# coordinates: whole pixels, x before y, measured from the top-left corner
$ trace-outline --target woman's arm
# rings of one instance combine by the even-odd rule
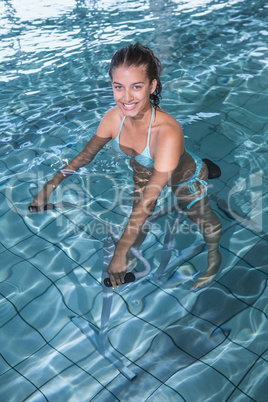
[[[54,185],[58,185],[62,180],[71,175],[82,167],[90,163],[94,158],[97,154],[110,139],[112,137],[103,137],[105,138],[99,137],[96,133],[81,152],[67,165],[56,174],[52,180]]]
[[[184,141],[177,129],[173,129],[169,127],[169,132],[162,132],[157,144],[155,156],[154,171],[143,193],[141,200],[134,206],[123,234],[117,245],[111,262],[108,269],[108,273],[113,287],[116,287],[124,283],[124,277],[126,272],[127,262],[127,253],[136,240],[146,219],[153,211],[158,198],[163,189],[168,182],[174,170],[178,165],[180,157],[184,150]]]
[[[139,203],[134,206],[123,234],[118,242],[111,262],[108,269],[108,273],[112,284],[114,288],[124,283],[124,278],[127,266],[127,254],[130,249],[138,237],[147,218],[153,211],[158,198],[169,179],[170,174],[167,172],[158,172],[154,169],[152,176],[143,193],[142,198]]]
[[[49,200],[49,197],[54,190],[56,189],[63,179],[67,178],[80,168],[86,165],[92,161],[95,156],[99,151],[111,138],[104,137],[106,138],[101,138],[95,135],[88,143],[82,151],[68,164],[55,175],[51,180],[46,183],[38,194],[34,197],[32,205],[36,206],[41,207],[47,204]]]
[[[61,181],[71,175],[80,168],[86,165],[92,161],[96,155],[108,141],[112,138],[112,134],[111,127],[113,127],[113,122],[115,113],[113,109],[106,113],[101,122],[96,133],[81,152],[68,164],[55,175],[52,180],[48,181],[43,187],[39,193],[34,197],[33,202],[29,205],[41,207],[47,204],[49,200],[49,197],[53,191],[57,188]]]

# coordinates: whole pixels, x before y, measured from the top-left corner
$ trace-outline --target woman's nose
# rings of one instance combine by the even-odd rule
[[[125,89],[124,94],[124,101],[126,101],[126,103],[132,100],[133,98],[132,91],[128,89]]]

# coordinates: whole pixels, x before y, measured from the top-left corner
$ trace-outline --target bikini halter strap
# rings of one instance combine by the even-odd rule
[[[154,106],[152,103],[152,112],[151,119],[148,131],[147,146],[149,145],[150,137],[151,128],[153,120],[154,114]],[[120,134],[125,120],[126,116],[124,116],[121,122],[120,129],[119,127],[118,138]]]
[[[154,114],[154,106],[152,103],[152,114],[150,123],[148,131],[147,144],[147,146],[149,146],[150,136],[151,128],[153,120]]]
[[[119,137],[124,123],[124,121],[126,117],[127,116],[124,116],[121,122],[120,128],[117,136]]]

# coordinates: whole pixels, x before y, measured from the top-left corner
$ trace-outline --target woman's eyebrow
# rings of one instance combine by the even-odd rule
[[[144,84],[144,82],[142,81],[138,81],[140,82],[135,82],[130,85]],[[124,84],[118,83],[120,82],[113,81],[113,84],[122,85]]]

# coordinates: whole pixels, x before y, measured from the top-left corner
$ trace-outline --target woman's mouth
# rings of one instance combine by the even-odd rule
[[[135,103],[133,104],[123,103],[123,106],[125,110],[129,110],[129,111],[134,109],[136,105]]]

